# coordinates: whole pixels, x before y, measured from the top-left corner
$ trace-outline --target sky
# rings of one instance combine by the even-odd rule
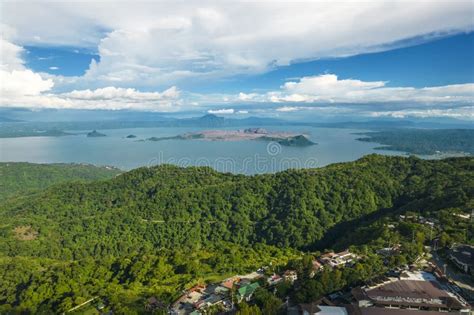
[[[120,1],[77,1],[68,3],[59,1],[3,1],[0,6],[0,107],[7,108],[95,110],[126,110],[175,114],[184,113],[211,113],[234,117],[257,116],[315,119],[323,117],[410,118],[442,118],[474,121],[474,1],[350,1],[309,1],[295,2],[273,1],[188,1],[184,2]]]

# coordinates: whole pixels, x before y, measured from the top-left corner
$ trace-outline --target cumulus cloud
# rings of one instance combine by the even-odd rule
[[[319,76],[304,77],[296,81],[288,82],[283,85],[280,90],[268,92],[265,98],[266,101],[278,103],[284,102],[293,103],[368,103],[405,102],[436,103],[443,102],[447,103],[460,102],[470,102],[474,101],[474,83],[470,83],[453,85],[419,88],[407,87],[387,87],[386,82],[380,81],[369,81],[369,82],[353,79],[339,79],[335,74],[324,74]]]
[[[285,65],[302,60],[345,56],[388,49],[402,45],[406,39],[417,38],[421,41],[430,38],[458,32],[471,31],[474,27],[472,1],[399,1],[287,2],[193,2],[189,3],[173,2],[113,2],[109,1],[64,3],[60,2],[7,2],[2,5],[4,22],[13,30],[10,40],[18,45],[38,44],[84,47],[99,52],[100,62],[93,61],[85,76],[77,79],[82,82],[127,87],[166,85],[180,80],[228,76],[240,73],[248,74],[265,72],[277,66]]]
[[[5,25],[1,25],[2,29],[0,41],[0,93],[1,99],[0,103],[4,104],[17,98],[26,96],[28,97],[40,95],[43,92],[51,90],[53,88],[54,84],[53,80],[44,78],[39,74],[28,69],[24,66],[24,62],[21,55],[23,52],[23,48],[8,41],[6,38],[12,36],[13,31],[9,28],[6,28]]]
[[[42,92],[50,90],[54,84],[52,80],[48,79],[44,80],[39,74],[35,73],[30,70],[14,70],[10,72],[2,70],[0,70],[0,82],[3,82],[0,86],[0,94],[3,97],[26,96],[37,95]]]
[[[386,82],[381,81],[367,82],[359,80],[348,79],[342,80],[338,79],[337,75],[330,74],[321,75],[301,78],[298,82],[286,82],[282,88],[288,93],[308,94],[333,95],[339,93],[345,93],[348,91],[352,91],[357,90],[364,91],[385,86]]]
[[[3,38],[0,38],[0,58],[1,64],[0,69],[6,71],[16,70],[24,68],[24,63],[21,57],[21,53],[23,52],[23,48],[8,41]]]
[[[2,97],[0,101],[0,106],[11,107],[48,108],[67,109],[71,108],[78,109],[105,109],[114,110],[125,109],[138,110],[161,111],[176,111],[180,109],[183,104],[179,91],[176,87],[172,87],[162,92],[141,92],[135,89],[128,89],[112,87],[108,87],[94,90],[75,90],[71,92],[57,94],[40,92],[48,91],[52,84],[51,80],[42,80],[40,76],[28,70],[19,74],[31,73],[30,84],[21,84],[13,86],[15,89],[10,88],[7,92],[3,91],[3,85],[1,90]],[[24,78],[23,81],[9,81],[12,82],[27,82]]]
[[[196,94],[180,92],[175,82],[205,80],[242,74],[262,73],[283,65],[320,58],[346,56],[389,49],[455,33],[472,31],[474,27],[472,1],[383,1],[303,2],[299,3],[279,2],[187,2],[113,2],[109,1],[64,3],[60,2],[7,2],[2,4],[2,24],[0,28],[0,53],[1,105],[49,108],[128,109],[172,111],[199,105],[217,107],[208,111],[219,114],[248,114],[241,104],[262,104],[261,108],[251,108],[252,112],[269,110],[289,113],[317,108],[321,112],[327,104],[354,103],[361,106],[365,104],[391,104],[390,115],[443,115],[453,117],[468,110],[459,111],[455,108],[474,102],[474,83],[422,88],[406,87],[392,87],[388,82],[338,78],[335,74],[314,75],[292,80],[268,92],[244,91],[238,94]],[[98,52],[101,61],[92,60],[85,74],[79,77],[69,77],[35,72],[26,68],[22,56],[25,52],[22,46],[39,44],[50,46],[68,46]],[[404,102],[420,104],[446,104],[454,108],[404,109],[396,106]],[[367,112],[377,116],[379,111]]]
[[[4,38],[1,38],[0,79],[0,106],[9,107],[52,108],[62,109],[66,108],[85,109],[127,109],[161,111],[169,111],[178,110],[183,103],[180,97],[180,91],[174,86],[162,92],[142,92],[132,88],[119,88],[112,86],[96,89],[75,90],[65,93],[52,93],[56,82],[60,83],[65,78],[41,73],[37,73],[25,67],[22,57],[23,49]],[[2,31],[1,36],[11,36],[11,30],[7,29],[9,32]],[[51,67],[50,69],[58,69],[58,67]]]
[[[75,99],[86,100],[111,100],[116,99],[120,100],[137,101],[153,101],[171,99],[178,99],[180,95],[179,90],[174,86],[162,92],[140,92],[135,89],[131,88],[121,88],[111,87],[101,88],[94,90],[86,89],[88,90],[76,90],[66,93],[60,95],[67,98]]]

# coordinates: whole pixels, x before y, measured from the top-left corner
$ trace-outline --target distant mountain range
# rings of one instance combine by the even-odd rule
[[[236,127],[285,126],[303,126],[329,128],[340,128],[374,130],[382,130],[402,128],[428,128],[439,129],[454,128],[452,125],[445,125],[433,122],[423,122],[403,120],[381,120],[359,121],[333,122],[308,122],[290,121],[279,119],[262,117],[232,118],[223,117],[212,114],[207,114],[201,117],[185,118],[175,118],[155,116],[153,120],[126,120],[78,121],[42,122],[33,122],[19,121],[0,116],[0,138],[35,136],[44,136],[50,134],[54,137],[58,131],[120,129],[125,128],[145,128],[168,127],[188,127],[211,128]],[[455,128],[464,128],[473,129],[470,125],[464,125]],[[53,129],[55,133],[50,133]]]

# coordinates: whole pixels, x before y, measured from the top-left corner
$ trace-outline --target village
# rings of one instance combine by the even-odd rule
[[[303,314],[308,315],[383,315],[430,315],[451,313],[456,314],[471,314],[471,306],[461,294],[461,290],[454,281],[449,280],[443,271],[434,262],[423,260],[417,266],[413,265],[398,268],[387,273],[383,276],[372,280],[364,285],[333,293],[309,304],[302,304],[294,305],[287,300],[281,307],[289,315]],[[188,290],[172,304],[168,310],[168,314],[179,315],[190,314],[194,315],[203,314],[235,314],[237,306],[240,302],[252,303],[253,295],[259,287],[263,287],[271,292],[279,283],[284,282],[292,284],[299,279],[296,270],[286,270],[280,274],[267,274],[267,267],[263,267],[254,272],[244,275],[237,275],[226,279],[221,282],[207,285],[197,285]],[[311,276],[327,268],[339,268],[350,267],[360,258],[355,254],[347,250],[340,252],[328,252],[313,260]],[[474,247],[465,245],[461,245],[451,249],[450,259],[467,273],[473,274],[474,270],[473,263]],[[151,311],[158,306],[156,298],[149,298],[146,310]]]
[[[424,246],[423,253],[412,264],[399,266],[388,271],[383,275],[372,279],[354,287],[346,287],[341,290],[333,292],[311,303],[295,303],[286,297],[279,306],[278,314],[299,315],[404,315],[473,314],[471,305],[474,301],[474,246],[465,244],[455,244],[447,248],[443,248],[443,258],[437,253],[439,241],[439,237],[433,237],[429,246]],[[184,291],[171,305],[167,305],[154,296],[147,297],[143,310],[147,313],[178,315],[237,314],[241,303],[254,304],[254,297],[259,288],[275,294],[279,285],[284,284],[291,287],[298,283],[299,279],[306,276],[290,268],[273,268],[276,266],[264,266],[247,274],[231,276],[219,282],[204,284],[198,284]],[[360,254],[347,249],[338,252],[326,251],[313,256],[309,276],[311,278],[324,271],[342,270],[353,267],[365,258]],[[412,215],[400,215],[396,221],[388,224],[388,228],[392,229],[401,222],[416,222],[432,229],[439,224],[435,219]],[[376,249],[375,253],[385,261],[401,252],[401,244],[389,242],[390,246]],[[99,314],[113,314],[113,311],[104,312],[106,305],[97,298],[95,305]]]
[[[298,273],[294,270],[286,270],[281,274],[275,274],[267,275],[266,271],[269,267],[262,267],[256,271],[245,275],[237,275],[226,279],[219,283],[207,285],[197,285],[188,290],[178,299],[171,305],[169,313],[174,315],[193,314],[191,315],[205,314],[209,313],[209,310],[217,310],[223,313],[235,311],[237,303],[246,302],[251,302],[254,292],[260,287],[264,287],[270,290],[283,281],[292,284],[298,279]],[[335,268],[343,266],[349,266],[359,258],[347,250],[338,253],[332,252],[324,254],[318,259],[313,260],[312,265],[313,265],[312,274],[313,276],[324,268]],[[152,310],[154,305],[159,301],[155,298],[150,298],[147,309]]]

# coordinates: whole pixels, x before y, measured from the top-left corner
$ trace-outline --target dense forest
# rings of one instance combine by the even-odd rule
[[[134,305],[143,305],[143,297],[154,295],[170,303],[182,289],[201,281],[209,281],[227,275],[253,270],[264,264],[284,265],[302,253],[381,241],[388,235],[384,223],[387,218],[408,212],[429,213],[447,217],[454,212],[468,212],[474,205],[474,158],[452,158],[439,161],[371,155],[354,162],[335,164],[320,169],[288,170],[280,173],[249,176],[220,173],[208,168],[183,168],[167,165],[133,170],[106,181],[87,183],[63,183],[26,198],[9,199],[0,206],[0,264],[2,282],[0,286],[0,309],[41,313],[49,310],[64,311],[94,296],[107,296],[114,308],[129,312]],[[360,273],[368,277],[381,265],[380,259],[369,259],[374,266],[365,270],[362,265]],[[305,301],[311,298],[315,290],[301,290],[297,300]],[[454,232],[445,237],[463,241],[467,235]],[[309,280],[304,286],[321,285]],[[410,225],[402,232],[410,234]],[[320,294],[329,288],[320,288]]]
[[[21,162],[8,162],[4,163],[0,163],[0,200],[19,194],[23,195],[43,189],[55,184],[74,181],[92,181],[112,178],[121,173],[118,169],[107,167],[99,167],[91,165],[81,164],[37,164]]]
[[[412,154],[431,155],[439,153],[463,153],[474,154],[474,129],[411,129],[405,129],[387,130],[374,132],[364,133],[367,137],[359,138],[359,141],[374,142],[386,145],[378,149],[389,150],[404,151]]]

